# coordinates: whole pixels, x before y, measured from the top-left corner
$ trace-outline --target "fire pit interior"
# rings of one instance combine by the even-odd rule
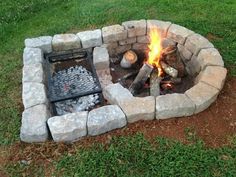
[[[204,37],[182,26],[158,20],[139,20],[125,22],[120,25],[107,26],[99,29],[71,34],[61,34],[28,39],[25,40],[23,78],[23,89],[22,96],[25,110],[22,115],[21,140],[27,142],[44,142],[50,137],[55,141],[75,141],[85,136],[95,136],[140,120],[167,119],[167,118],[189,116],[196,114],[208,108],[216,99],[224,84],[227,71],[224,67],[224,61],[216,48]]]

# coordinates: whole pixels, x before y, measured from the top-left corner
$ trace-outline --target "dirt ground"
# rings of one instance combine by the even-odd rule
[[[208,147],[219,147],[230,143],[230,137],[235,136],[236,134],[236,78],[230,77],[227,80],[223,89],[216,102],[211,105],[208,109],[196,115],[180,118],[174,118],[166,120],[141,121],[130,124],[123,128],[109,132],[99,136],[85,138],[75,143],[70,144],[56,143],[50,141],[45,143],[35,144],[29,144],[17,142],[9,147],[1,149],[2,163],[24,160],[32,162],[36,162],[36,164],[42,163],[46,165],[51,163],[51,161],[56,159],[66,152],[73,154],[77,148],[90,146],[94,143],[102,143],[109,144],[112,137],[117,136],[127,136],[142,132],[147,138],[151,140],[155,137],[160,136],[174,139],[188,144],[188,137],[193,136],[203,140]]]

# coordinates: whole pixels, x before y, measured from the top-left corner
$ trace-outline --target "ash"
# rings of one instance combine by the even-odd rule
[[[99,96],[98,94],[91,94],[93,95],[84,96],[79,98],[71,99],[63,101],[57,102],[55,104],[56,110],[58,115],[64,115],[70,113],[76,112],[85,111],[89,110],[95,107],[96,104],[100,103]]]
[[[52,79],[52,87],[51,94],[55,97],[63,97],[69,95],[74,95],[80,93],[88,92],[98,88],[97,80],[92,75],[92,73],[85,68],[81,66],[74,66],[76,67],[71,67],[67,69],[65,69],[53,74]]]

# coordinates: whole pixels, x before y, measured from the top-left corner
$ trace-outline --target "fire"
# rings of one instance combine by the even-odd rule
[[[157,67],[158,71],[158,75],[161,76],[162,72],[162,70],[160,64],[161,53],[162,49],[161,42],[161,38],[160,34],[156,28],[151,28],[150,34],[149,35],[150,41],[150,45],[148,46],[149,50],[147,63],[155,67]]]

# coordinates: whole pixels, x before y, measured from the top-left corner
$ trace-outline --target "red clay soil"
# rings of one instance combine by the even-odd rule
[[[118,136],[126,136],[133,135],[141,131],[147,138],[151,140],[155,137],[160,136],[175,139],[185,143],[189,142],[187,138],[192,135],[204,141],[208,147],[217,147],[229,144],[229,138],[236,135],[236,78],[227,78],[224,88],[218,98],[217,101],[206,110],[196,115],[180,118],[174,118],[166,120],[141,121],[130,124],[123,128],[98,136],[85,138],[75,143],[71,144],[55,143],[51,141],[39,144],[29,144],[18,142],[14,144],[9,148],[4,150],[11,155],[5,158],[5,162],[19,162],[19,160],[25,160],[39,164],[50,164],[53,159],[56,159],[66,152],[73,154],[77,148],[89,146],[94,143],[100,143],[109,144],[111,137]]]

